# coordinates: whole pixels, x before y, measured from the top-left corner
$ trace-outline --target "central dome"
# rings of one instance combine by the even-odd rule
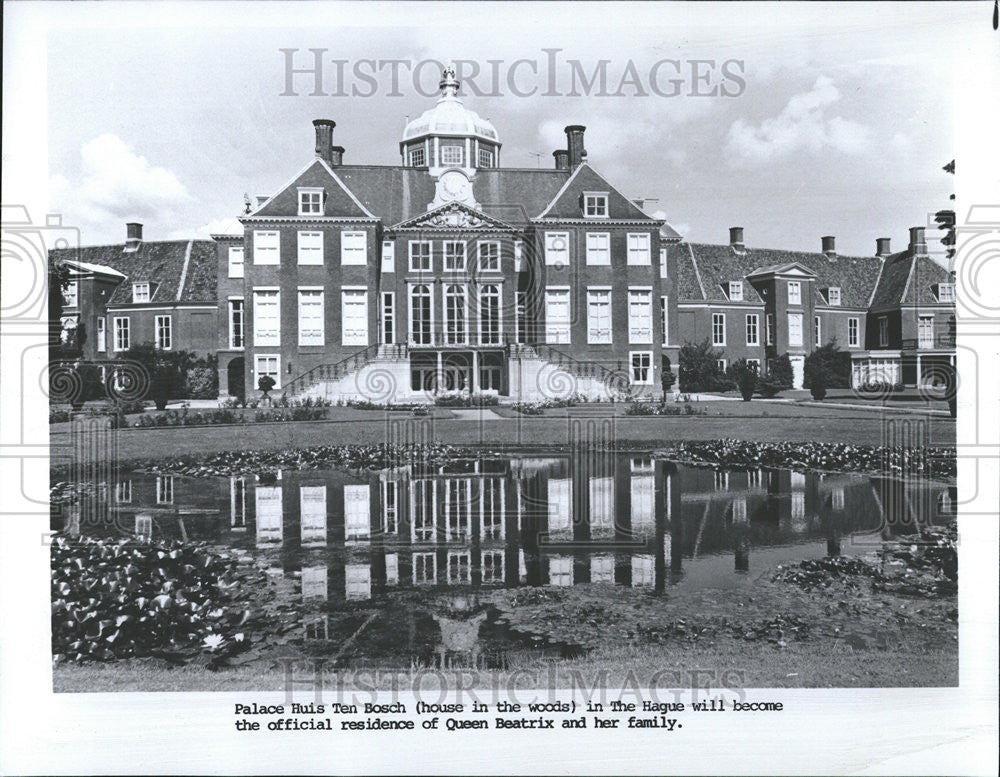
[[[402,139],[405,142],[431,135],[466,136],[478,137],[495,143],[498,142],[497,132],[492,124],[464,106],[462,101],[457,95],[459,85],[454,68],[445,68],[439,87],[442,91],[442,95],[437,104],[406,125]]]

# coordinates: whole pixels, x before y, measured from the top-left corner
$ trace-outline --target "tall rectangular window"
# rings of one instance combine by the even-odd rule
[[[712,313],[712,344],[715,346],[726,346],[726,319],[724,313]]]
[[[787,283],[788,305],[801,305],[801,283],[797,281],[790,281]]]
[[[601,537],[607,538],[614,535],[615,498],[614,477],[590,477],[588,482],[589,498],[589,510],[591,537],[595,539]]]
[[[297,236],[298,260],[298,264],[303,265],[323,265],[323,231],[298,231]]]
[[[432,269],[432,246],[430,241],[409,241],[409,270],[412,272],[430,272]]]
[[[409,163],[411,167],[421,167],[425,166],[426,162],[425,150],[422,148],[415,148],[409,151]]]
[[[588,289],[587,296],[587,314],[588,344],[612,344],[611,311],[611,289]]]
[[[766,345],[771,346],[775,345],[775,325],[774,314],[767,313],[766,316]]]
[[[253,309],[254,346],[280,346],[280,303],[278,290],[254,290]]]
[[[652,325],[652,292],[647,290],[640,290],[628,289],[629,343],[644,344],[653,342]]]
[[[299,200],[299,215],[321,215],[323,212],[323,190],[315,188],[303,188],[298,190]]]
[[[878,326],[879,344],[881,347],[885,347],[889,345],[888,325],[888,321],[887,317],[883,316],[878,319]]]
[[[629,233],[627,236],[627,263],[630,265],[651,265],[650,236],[648,233]]]
[[[818,316],[814,316],[814,343],[816,347],[820,347],[822,343],[821,326],[821,318]]]
[[[232,349],[240,349],[244,348],[244,299],[231,299],[228,301],[229,321],[229,347]]]
[[[350,541],[361,541],[369,539],[371,534],[370,486],[366,483],[345,485],[343,489],[344,502],[345,540]]]
[[[570,531],[572,527],[572,480],[567,478],[549,478],[547,484],[547,527],[550,534]]]
[[[568,266],[570,261],[569,252],[569,232],[545,232],[545,264],[551,266]]]
[[[324,295],[322,290],[316,289],[298,289],[298,346],[324,346]]]
[[[102,316],[97,318],[97,352],[106,352],[106,318]]]
[[[254,265],[278,265],[280,262],[280,243],[279,232],[275,230],[254,230],[253,237]]]
[[[759,318],[758,314],[746,314],[746,346],[759,346],[760,342],[759,337]]]
[[[130,346],[130,319],[127,317],[114,317],[114,350],[119,351],[128,350]]]
[[[480,287],[479,298],[479,339],[481,345],[501,345],[501,287],[495,284],[487,284]]]
[[[467,288],[461,284],[451,284],[444,287],[445,335],[445,343],[451,345],[462,345],[468,343],[467,301]]]
[[[343,289],[342,294],[342,345],[368,345],[368,317],[367,290],[359,289],[355,290]]]
[[[241,246],[230,246],[228,250],[228,278],[243,278],[245,261],[244,254],[244,248]]]
[[[443,268],[445,272],[466,272],[466,243],[459,241],[445,241],[443,247]]]
[[[788,329],[788,336],[789,346],[803,346],[803,318],[801,313],[787,313]]]
[[[652,385],[653,381],[652,352],[647,351],[630,353],[631,373],[631,381],[633,384],[646,385]]]
[[[382,292],[382,342],[390,344],[395,342],[395,294],[392,292]]]
[[[70,281],[63,291],[63,305],[68,308],[74,308],[78,306],[78,281]]]
[[[410,341],[416,345],[432,345],[433,312],[431,286],[424,284],[418,284],[411,287],[409,304],[410,316]]]
[[[150,301],[150,284],[147,282],[142,282],[138,283],[133,283],[132,290],[133,288],[132,301],[134,303],[145,303]]]
[[[518,344],[527,342],[527,332],[528,324],[526,314],[526,292],[522,291],[515,291],[515,307],[514,311],[515,319],[515,340]]]
[[[586,265],[610,265],[610,233],[604,233],[588,232],[586,235]]]
[[[302,545],[322,546],[327,544],[327,489],[325,485],[318,486],[300,486],[299,490],[300,498],[300,536]]]
[[[548,288],[545,293],[546,341],[550,343],[570,343],[570,329],[571,317],[569,289],[560,289]]]
[[[363,231],[346,230],[341,232],[341,265],[358,265],[362,266],[367,264],[367,233]]]
[[[492,168],[494,165],[494,158],[493,151],[490,149],[480,148],[478,154],[478,166],[481,168]]]
[[[923,348],[932,348],[934,345],[934,316],[919,316],[918,321],[918,347]]]
[[[515,272],[522,272],[524,268],[523,264],[524,240],[514,240],[514,268]]]
[[[667,248],[661,248],[659,253],[660,269],[660,275],[661,279],[667,279],[668,277]]]
[[[156,476],[156,500],[158,504],[169,504],[174,502],[174,476],[170,475]]]
[[[669,342],[669,313],[668,296],[660,296],[660,303],[661,328],[662,334],[662,345],[666,346]]]
[[[500,263],[500,243],[494,241],[478,243],[478,266],[479,272],[499,272],[501,268]]]
[[[157,315],[155,318],[155,344],[157,349],[164,350],[170,350],[172,347],[172,319],[171,315]]]
[[[853,317],[848,318],[848,347],[858,347],[860,343],[860,335],[859,318]]]
[[[385,240],[382,244],[382,256],[381,273],[390,273],[395,271],[395,242],[392,240]]]

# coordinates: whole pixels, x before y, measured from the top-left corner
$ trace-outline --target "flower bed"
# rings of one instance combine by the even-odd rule
[[[690,404],[686,404],[682,407],[675,404],[634,401],[625,406],[625,415],[634,416],[657,416],[706,415],[707,411],[702,408],[697,408]]]

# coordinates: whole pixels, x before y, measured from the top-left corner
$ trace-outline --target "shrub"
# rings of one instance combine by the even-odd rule
[[[535,416],[542,415],[544,410],[544,403],[540,402],[519,402],[512,405],[512,409],[521,414]]]
[[[719,391],[728,389],[731,384],[717,364],[722,355],[712,348],[708,338],[699,344],[686,343],[681,349],[679,355],[679,385],[682,392]]]
[[[187,398],[198,399],[212,399],[218,396],[218,373],[216,369],[208,366],[194,366],[189,369],[184,377],[183,396]]]
[[[820,401],[825,398],[827,392],[826,387],[826,376],[824,372],[820,371],[813,374],[810,389],[813,400]]]
[[[768,366],[768,378],[776,385],[780,387],[779,390],[785,390],[792,389],[794,385],[794,377],[789,355],[786,353],[778,357],[771,359]]]
[[[119,400],[114,403],[115,411],[125,415],[137,414],[144,413],[146,408],[145,403],[140,400]]]
[[[266,395],[275,388],[276,382],[270,375],[261,375],[258,379],[258,390],[262,391]]]
[[[815,350],[805,358],[803,384],[804,388],[811,388],[813,375],[818,371],[823,372],[824,388],[851,388],[851,363],[850,354],[839,349],[835,339]]]
[[[471,396],[463,392],[448,392],[436,396],[434,401],[435,405],[445,407],[472,407],[495,406],[499,404],[499,396],[492,394],[475,394]]]
[[[49,413],[49,424],[67,422],[71,419],[71,414],[69,410],[50,408]]]
[[[745,359],[740,359],[732,364],[729,370],[729,374],[739,390],[744,401],[750,401],[758,383],[758,370]]]
[[[762,397],[769,398],[775,397],[778,393],[784,389],[784,386],[777,382],[769,376],[765,376],[758,379],[757,386],[757,391]]]
[[[667,392],[672,388],[676,381],[676,377],[671,368],[672,367],[670,358],[666,356],[663,356],[661,362],[661,388],[663,392]]]
[[[873,393],[884,394],[902,391],[905,388],[901,381],[893,383],[888,381],[880,380],[875,380],[866,382],[858,386],[858,391],[864,393]]]
[[[706,411],[701,408],[697,408],[690,404],[686,404],[683,409],[679,406],[675,404],[658,404],[650,402],[645,402],[633,401],[626,406],[625,410],[625,414],[631,416],[669,416],[692,415],[705,415]]]

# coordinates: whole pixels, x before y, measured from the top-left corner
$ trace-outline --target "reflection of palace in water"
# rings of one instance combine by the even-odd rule
[[[128,533],[136,536],[206,541],[248,550],[277,576],[301,575],[302,598],[330,601],[367,600],[396,587],[454,589],[604,583],[658,590],[698,572],[700,564],[714,576],[750,571],[755,556],[763,556],[760,569],[775,563],[770,552],[796,545],[794,558],[848,553],[852,535],[877,539],[886,532],[909,533],[953,510],[954,488],[864,476],[804,474],[783,470],[726,471],[680,466],[645,456],[596,450],[554,456],[459,460],[442,466],[410,464],[376,472],[355,474],[334,470],[284,471],[271,476],[192,478],[135,474],[99,490],[99,501],[68,512],[64,526],[69,533]]]

